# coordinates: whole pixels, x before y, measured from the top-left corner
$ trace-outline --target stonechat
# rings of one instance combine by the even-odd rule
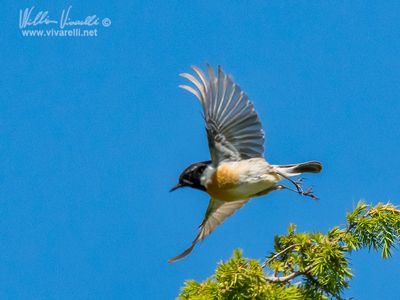
[[[219,67],[216,75],[211,66],[207,65],[208,76],[196,66],[191,66],[196,76],[187,73],[179,74],[191,82],[194,86],[179,85],[184,89],[195,95],[202,107],[211,159],[210,161],[197,162],[191,165],[181,173],[178,184],[170,190],[173,191],[182,187],[191,187],[208,193],[211,198],[203,220],[199,227],[198,233],[189,248],[179,255],[170,259],[169,263],[174,262],[188,255],[192,250],[198,241],[202,240],[227,218],[240,208],[252,198],[263,196],[275,190],[289,190],[317,200],[310,187],[305,192],[302,188],[302,179],[294,180],[290,178],[305,173],[319,173],[322,169],[321,163],[314,161],[296,164],[280,165],[273,165],[268,163],[263,156],[264,150],[264,134],[261,123],[252,103],[238,85]],[[287,180],[294,184],[294,189],[277,183],[283,180]]]

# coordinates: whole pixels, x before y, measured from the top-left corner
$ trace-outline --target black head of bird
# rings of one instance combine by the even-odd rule
[[[201,191],[206,191],[206,189],[201,183],[201,177],[204,171],[211,163],[211,161],[203,161],[205,162],[201,162],[193,163],[182,172],[179,178],[179,182],[169,191],[172,192],[183,187],[190,187],[196,189],[203,190]]]

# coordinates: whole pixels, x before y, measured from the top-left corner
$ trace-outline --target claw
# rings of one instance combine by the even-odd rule
[[[303,192],[302,195],[305,196],[311,197],[312,199],[316,200],[320,199],[318,197],[313,194],[313,190],[311,186],[310,188],[307,189],[307,191]]]

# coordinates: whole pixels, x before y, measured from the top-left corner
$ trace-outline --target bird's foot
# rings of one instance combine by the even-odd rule
[[[303,190],[302,185],[304,182],[304,178],[300,178],[296,180],[294,180],[287,176],[282,174],[283,173],[277,173],[281,176],[292,183],[296,188],[296,190],[289,188],[285,186],[280,185],[279,184],[278,189],[286,189],[297,193],[303,196],[306,196],[311,198],[315,200],[318,200],[318,196],[317,198],[313,193],[312,187],[309,188],[305,191]]]
[[[290,181],[293,183],[296,188],[298,192],[298,193],[303,194],[304,192],[301,185],[303,184],[304,180],[303,178],[298,178],[300,179]]]
[[[314,195],[312,187],[309,187],[304,193],[304,190],[301,194],[304,196],[306,196],[312,198],[313,200],[317,200],[319,199],[318,197]]]
[[[313,199],[314,200],[318,200],[319,198],[313,194],[313,192],[312,187],[308,188],[305,192],[302,188],[298,182],[298,180],[295,185],[297,189],[293,189],[282,185],[278,185],[277,188],[277,189],[281,190],[285,189],[299,194],[303,196],[309,197]]]

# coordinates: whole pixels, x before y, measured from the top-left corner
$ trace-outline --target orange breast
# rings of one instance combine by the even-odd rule
[[[239,184],[239,170],[229,165],[225,164],[218,167],[211,177],[211,182],[207,186],[207,192],[213,197],[221,200],[230,201],[233,195],[231,195],[232,190]]]

